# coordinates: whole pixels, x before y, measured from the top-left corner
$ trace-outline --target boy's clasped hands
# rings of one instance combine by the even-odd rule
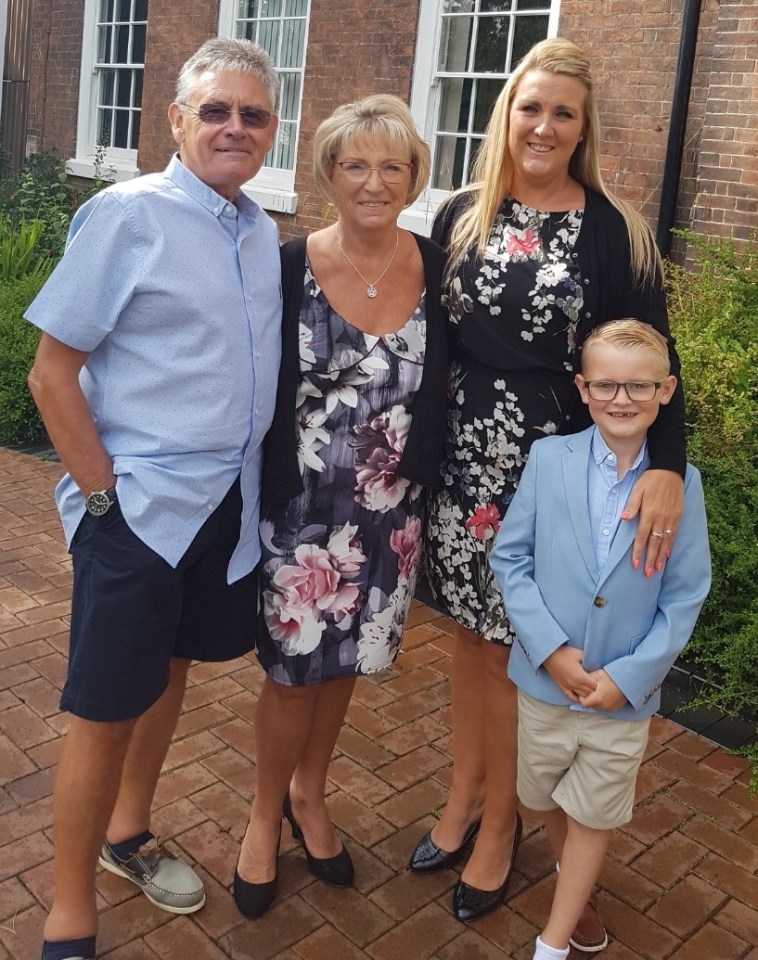
[[[564,695],[572,701],[587,709],[618,710],[627,702],[626,697],[603,668],[588,672],[584,669],[582,663],[584,651],[565,645],[558,649],[545,660],[543,665]]]

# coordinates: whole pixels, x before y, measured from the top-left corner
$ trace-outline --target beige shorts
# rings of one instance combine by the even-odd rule
[[[575,820],[590,828],[601,830],[612,829],[628,822],[632,816],[637,775],[648,740],[649,720],[618,720],[599,713],[575,710],[538,701],[519,690],[518,761],[518,796],[525,806],[536,811],[545,811],[559,807]]]

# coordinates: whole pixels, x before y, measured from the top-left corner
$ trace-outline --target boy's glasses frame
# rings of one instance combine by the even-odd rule
[[[362,183],[368,180],[372,171],[378,172],[380,179],[387,184],[394,184],[402,182],[412,167],[411,162],[390,161],[374,167],[364,162],[355,160],[337,161],[336,164],[347,179],[357,183]]]
[[[245,108],[241,110],[234,110],[222,104],[212,103],[205,103],[195,107],[185,102],[180,102],[180,106],[184,107],[194,114],[202,123],[219,126],[227,123],[232,115],[236,113],[245,127],[249,129],[265,129],[270,123],[273,113],[257,108]]]
[[[607,380],[587,380],[583,378],[584,385],[593,400],[602,401],[613,401],[618,394],[619,388],[623,388],[630,401],[648,402],[653,400],[664,381],[642,381],[618,382]]]

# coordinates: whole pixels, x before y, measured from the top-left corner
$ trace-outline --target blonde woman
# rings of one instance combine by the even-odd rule
[[[436,597],[459,626],[453,658],[453,781],[450,797],[437,826],[419,842],[410,866],[419,874],[451,865],[475,844],[452,897],[454,913],[459,920],[472,920],[503,902],[521,833],[516,796],[516,690],[506,675],[509,648],[515,639],[487,559],[501,520],[514,493],[533,440],[550,433],[576,431],[588,424],[572,382],[580,342],[597,323],[629,315],[640,317],[669,337],[658,257],[648,227],[633,210],[609,193],[600,175],[598,115],[589,61],[576,45],[558,38],[537,44],[519,64],[497,100],[476,165],[473,184],[450,199],[436,219],[433,236],[449,253],[443,296],[450,313],[451,380],[444,488],[431,497],[426,540],[430,581]],[[627,510],[641,518],[633,556],[642,577],[665,559],[681,515],[685,454],[683,400],[679,390],[650,433],[652,468],[635,486]],[[597,950],[605,943],[605,932],[594,904],[587,907],[573,942],[582,949]],[[674,374],[680,367],[669,338]]]

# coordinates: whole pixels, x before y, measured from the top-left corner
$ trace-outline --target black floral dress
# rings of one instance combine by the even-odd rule
[[[423,498],[421,486],[396,474],[411,424],[410,406],[421,381],[426,342],[425,297],[404,326],[396,333],[376,337],[363,332],[334,312],[306,265],[305,292],[300,318],[300,376],[297,393],[298,458],[304,489],[299,497],[270,507],[260,522],[262,557],[260,567],[262,608],[257,655],[270,677],[285,685],[304,685],[386,669],[397,654],[414,591],[421,551]]]
[[[454,620],[494,643],[511,644],[514,638],[488,559],[501,520],[515,492],[533,440],[557,431],[572,384],[577,322],[583,306],[582,281],[573,250],[581,228],[583,211],[543,213],[506,197],[495,221],[482,263],[467,255],[445,293],[451,323],[452,355],[444,488],[430,497],[426,533],[427,577],[437,600]]]

